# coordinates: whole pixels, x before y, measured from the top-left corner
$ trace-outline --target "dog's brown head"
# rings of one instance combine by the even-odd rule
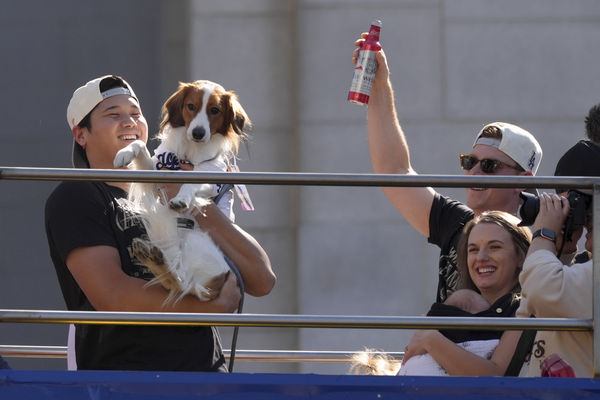
[[[189,138],[196,141],[208,141],[213,134],[221,134],[229,140],[236,155],[241,140],[247,139],[247,132],[251,127],[251,122],[240,103],[236,94],[232,91],[227,91],[220,85],[210,81],[200,80],[190,83],[180,83],[178,90],[164,103],[162,110],[162,121],[160,125],[161,132],[168,123],[173,128],[185,126]]]

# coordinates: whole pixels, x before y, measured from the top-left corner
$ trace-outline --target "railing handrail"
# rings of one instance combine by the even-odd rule
[[[126,182],[215,183],[235,183],[265,185],[343,186],[396,186],[419,187],[425,186],[440,187],[469,187],[473,186],[505,188],[512,187],[537,188],[593,188],[594,184],[600,184],[600,177],[503,176],[473,175],[416,175],[345,173],[242,172],[209,172],[189,171],[174,174],[173,171],[145,171],[98,169],[50,168],[10,167],[0,166],[0,180],[36,180],[47,181],[80,180],[116,182]]]
[[[237,349],[235,353],[237,361],[285,362],[340,362],[347,363],[357,351],[320,351],[314,350],[310,351],[306,350],[259,350]],[[67,346],[42,346],[20,345],[0,345],[0,355],[4,357],[41,358],[67,358]],[[405,352],[364,351],[366,352],[385,356],[393,360],[402,360]],[[226,359],[230,359],[231,349],[222,349]]]
[[[177,313],[140,312],[69,311],[51,310],[14,310],[0,309],[0,322],[13,323],[77,323],[100,324],[145,325],[196,325],[219,326],[268,327],[382,329],[461,329],[484,330],[548,330],[591,331],[593,327],[592,319],[549,318],[443,317],[407,316],[365,316],[261,314]]]
[[[323,173],[299,173],[245,172],[235,173],[186,171],[180,174],[169,171],[145,171],[61,168],[0,167],[0,180],[34,180],[51,181],[78,180],[116,182],[215,183],[236,183],[266,185],[344,186],[368,186],[373,187],[394,186],[417,187],[429,186],[436,187],[449,187],[544,188],[553,189],[584,188],[593,189],[594,196],[593,207],[594,215],[593,219],[594,233],[600,225],[600,177],[565,177],[499,176],[480,175],[476,176],[442,175],[393,175],[389,174]],[[563,319],[546,319],[554,326],[539,326],[534,329],[556,330],[571,324],[568,330],[593,330],[593,349],[594,377],[600,377],[600,329],[593,329],[594,321],[600,321],[600,235],[594,234],[593,251],[593,307],[591,320]],[[511,319],[511,324],[498,318],[491,321],[478,317],[476,321],[454,321],[453,324],[431,324],[430,328],[457,329],[461,328],[479,329],[480,323],[489,324],[500,329],[531,329],[542,320],[520,322],[520,319]],[[418,328],[424,325],[396,321],[397,327]],[[49,321],[38,315],[36,322],[70,322],[66,319]],[[335,327],[362,327],[346,321]],[[231,320],[226,323],[212,320],[211,324],[233,326]],[[306,327],[325,327],[326,325],[310,323]],[[273,322],[257,326],[283,326]],[[297,321],[296,327],[304,326],[305,321]],[[388,327],[387,323],[380,327]],[[23,320],[19,322],[33,322]],[[457,322],[459,326],[452,326]]]

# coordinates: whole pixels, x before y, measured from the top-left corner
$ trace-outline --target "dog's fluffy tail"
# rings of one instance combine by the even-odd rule
[[[363,351],[355,353],[351,358],[351,362],[350,373],[356,375],[396,375],[401,366],[401,362],[390,357],[380,352],[366,348]]]

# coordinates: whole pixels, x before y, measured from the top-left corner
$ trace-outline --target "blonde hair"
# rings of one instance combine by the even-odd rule
[[[371,349],[365,348],[364,350],[353,354],[351,358],[351,362],[350,373],[356,375],[397,375],[401,365],[401,361],[395,359],[381,352]]]

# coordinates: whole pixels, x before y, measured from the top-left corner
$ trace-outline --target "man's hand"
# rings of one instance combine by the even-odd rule
[[[181,188],[182,184],[180,183],[160,183],[157,187],[161,192],[165,194],[167,200],[174,198],[179,192]],[[182,171],[193,171],[193,165],[189,163],[181,163],[180,161],[179,165]]]
[[[384,51],[382,50],[378,51],[376,55],[376,59],[378,64],[373,85],[373,90],[377,87],[386,83],[389,77],[389,69]],[[368,32],[362,32],[361,37],[354,42],[355,48],[353,52],[352,59],[352,64],[356,65],[360,48],[368,35]]]
[[[539,197],[540,205],[540,209],[532,228],[533,232],[543,228],[549,229],[556,233],[557,239],[555,244],[557,251],[561,247],[563,239],[562,227],[568,215],[570,207],[567,198],[554,194],[542,193]]]
[[[235,311],[238,307],[241,299],[241,292],[237,282],[237,279],[234,273],[229,273],[228,277],[224,284],[218,297],[212,301],[217,308],[222,310],[221,313],[231,313]]]

